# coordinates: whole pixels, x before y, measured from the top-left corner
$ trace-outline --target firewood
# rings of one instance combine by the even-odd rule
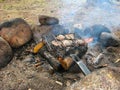
[[[71,57],[65,57],[64,59],[60,58],[58,58],[58,60],[64,69],[67,70],[69,69],[73,62],[73,61]]]
[[[51,66],[52,66],[54,70],[59,71],[61,70],[61,66],[58,60],[48,52],[46,51],[45,51],[43,52],[42,52],[45,59],[46,57],[46,59]]]

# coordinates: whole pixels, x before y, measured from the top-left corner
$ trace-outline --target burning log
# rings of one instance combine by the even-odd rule
[[[46,59],[51,66],[52,66],[54,70],[59,71],[61,70],[61,66],[58,60],[48,52],[46,51],[45,51],[43,52],[42,52],[45,59],[46,57]]]

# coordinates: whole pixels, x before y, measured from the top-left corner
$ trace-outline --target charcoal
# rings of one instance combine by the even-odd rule
[[[111,46],[115,47],[119,46],[120,41],[117,39],[117,37],[110,33],[104,32],[103,32],[100,37],[100,41],[102,45],[102,46],[107,47]]]
[[[54,25],[59,23],[59,20],[57,18],[48,16],[42,15],[39,16],[39,21],[41,25]]]

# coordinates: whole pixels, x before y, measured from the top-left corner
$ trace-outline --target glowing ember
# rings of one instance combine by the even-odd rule
[[[91,38],[86,38],[83,40],[87,43],[91,43],[93,40],[92,36]]]

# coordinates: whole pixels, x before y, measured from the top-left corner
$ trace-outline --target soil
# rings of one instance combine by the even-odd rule
[[[42,58],[41,58],[39,54],[37,54],[35,55],[30,52],[32,51],[34,46],[35,46],[35,43],[32,39],[31,41],[22,47],[21,47],[17,49],[13,49],[14,53],[14,57],[11,61],[9,65],[4,68],[0,70],[0,86],[1,90],[62,90],[64,87],[69,86],[74,82],[84,77],[85,76],[81,73],[76,74],[72,73],[65,72],[65,73],[54,72],[51,66]],[[65,2],[65,0],[28,0],[0,0],[0,23],[5,21],[11,19],[15,18],[20,17],[24,19],[31,25],[36,24],[34,25],[39,24],[38,19],[38,15],[47,15],[59,18],[61,20],[63,20],[59,23],[65,23],[72,22],[72,20],[73,16],[68,12],[68,8],[70,8],[70,10],[73,14],[75,12],[77,7],[79,6],[77,2],[80,0],[73,0],[73,2]],[[120,48],[113,48],[111,53],[112,53],[113,57],[111,58],[113,62],[119,59],[120,57]],[[82,11],[78,13],[78,15],[76,15],[77,21],[74,22],[77,23],[84,15],[88,12],[83,10]],[[117,26],[114,26],[115,30],[116,30],[115,33],[120,39],[120,30],[118,29],[119,25],[118,24],[117,29],[115,27]],[[26,60],[26,58],[31,58],[31,56],[34,58],[33,61],[29,60]],[[85,0],[84,0],[82,1],[81,1],[80,5],[84,3]],[[66,5],[70,5],[74,7],[72,7],[66,6]],[[120,66],[120,63],[117,63],[117,66]],[[94,20],[91,24],[95,24]],[[120,21],[119,19],[115,18],[118,21]],[[111,24],[107,24],[108,27]],[[81,17],[77,16],[80,15],[81,13]],[[84,19],[81,23],[86,20]],[[84,9],[90,11],[85,7],[87,9]],[[62,15],[65,14],[66,16],[65,16]],[[70,17],[68,18],[65,17],[67,16],[67,17]],[[62,9],[65,8],[64,10]],[[90,10],[92,9],[91,7]],[[113,22],[114,24],[114,19]],[[88,23],[83,23],[86,24]]]

